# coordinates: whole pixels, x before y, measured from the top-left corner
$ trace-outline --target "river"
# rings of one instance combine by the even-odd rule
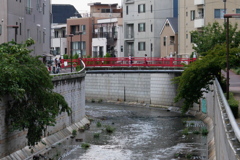
[[[198,159],[200,160],[207,159],[207,137],[201,134],[202,130],[206,128],[205,124],[191,116],[183,116],[179,113],[169,111],[164,109],[158,108],[119,105],[98,103],[86,103],[86,114],[91,120],[90,128],[83,132],[77,131],[76,137],[69,138],[57,145],[45,154],[44,156],[51,159],[76,160],[177,160]],[[88,148],[83,148],[83,144],[91,146]],[[106,127],[110,128],[107,133]]]

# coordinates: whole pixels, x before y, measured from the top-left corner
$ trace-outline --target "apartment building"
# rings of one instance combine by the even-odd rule
[[[1,0],[0,3],[1,7],[0,16],[0,43],[7,42],[13,40],[17,42],[17,43],[21,43],[25,41],[29,38],[32,38],[36,43],[29,49],[33,49],[31,54],[35,56],[39,55],[48,54],[50,51],[50,28],[51,12],[50,1],[38,0],[37,1],[33,0],[18,0],[14,1],[6,0]]]
[[[191,0],[193,1],[186,0],[182,0],[180,1],[179,2],[179,36],[178,34],[179,40],[179,53],[178,53],[180,57],[189,57],[194,51],[192,48],[193,43],[191,43],[191,36],[190,32],[196,30],[201,31],[202,27],[210,23],[217,22],[221,24],[225,23],[224,22],[224,18],[223,18],[225,13],[229,14],[233,14],[240,13],[240,1],[238,0],[228,0],[224,3],[223,0],[215,1],[217,0]],[[237,23],[240,28],[240,19],[235,18],[231,18],[230,21],[232,24]]]
[[[123,0],[123,14],[124,36],[124,57],[129,55],[137,57],[144,57],[145,53],[149,57],[161,57],[160,48],[160,32],[163,25],[167,17],[173,17],[178,15],[176,14],[177,8],[177,0],[150,0],[152,1],[146,0]]]
[[[83,18],[73,18],[67,19],[67,32],[68,54],[79,54],[79,56],[84,56],[82,57],[90,56],[94,56],[93,52],[92,51],[92,39],[94,34],[95,36],[95,29],[97,29],[97,24],[96,26],[98,20],[102,19],[111,18],[109,19],[116,18],[121,18],[122,14],[121,9],[118,8],[118,4],[103,4],[99,2],[95,2],[97,3],[89,3],[90,8],[90,12],[89,17],[84,16]],[[103,53],[103,57],[105,54],[107,53]],[[107,48],[107,43],[106,46]]]
[[[123,31],[122,18],[113,18],[109,19],[102,19],[98,20],[96,24],[94,24],[94,30],[92,42],[92,48],[93,52],[92,57],[102,57],[106,55],[106,53],[108,53],[113,57],[123,57]]]

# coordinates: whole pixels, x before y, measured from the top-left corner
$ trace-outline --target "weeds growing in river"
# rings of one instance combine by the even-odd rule
[[[185,128],[182,132],[182,134],[186,135],[190,134],[187,132],[189,132],[188,128]]]
[[[90,147],[90,144],[86,143],[82,143],[81,146],[82,148],[87,149]]]
[[[74,129],[72,132],[72,135],[75,136],[77,135],[77,130]]]
[[[116,128],[114,128],[111,126],[107,125],[106,128],[107,133],[113,133],[115,129]]]
[[[202,134],[203,136],[207,136],[208,132],[209,131],[205,128],[202,128]]]
[[[97,127],[101,127],[103,125],[98,121],[96,125]]]
[[[100,137],[100,133],[94,133],[93,137],[95,138],[99,138]]]

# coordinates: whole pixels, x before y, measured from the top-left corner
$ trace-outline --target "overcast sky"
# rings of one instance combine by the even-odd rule
[[[117,4],[121,5],[121,1],[123,0],[52,0],[52,4],[70,4],[74,5],[76,9],[77,9],[79,13],[89,12],[90,8],[87,4],[89,3],[100,2],[103,4],[108,4],[119,3]]]

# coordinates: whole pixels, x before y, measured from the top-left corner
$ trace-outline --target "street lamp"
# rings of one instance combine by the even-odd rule
[[[81,31],[78,32],[78,33],[80,36],[80,50],[81,58],[83,58],[82,51],[82,36],[83,32]]]
[[[72,60],[72,37],[75,35],[71,34],[70,34],[66,36],[70,37],[70,49],[71,63],[71,73],[72,71],[72,65],[73,67]]]
[[[240,18],[240,14],[224,14],[224,19],[225,17],[227,21],[226,28],[226,48],[227,46],[226,55],[226,59],[227,69],[227,73],[226,88],[226,95],[227,93],[226,97],[228,101],[229,97],[229,18]]]

